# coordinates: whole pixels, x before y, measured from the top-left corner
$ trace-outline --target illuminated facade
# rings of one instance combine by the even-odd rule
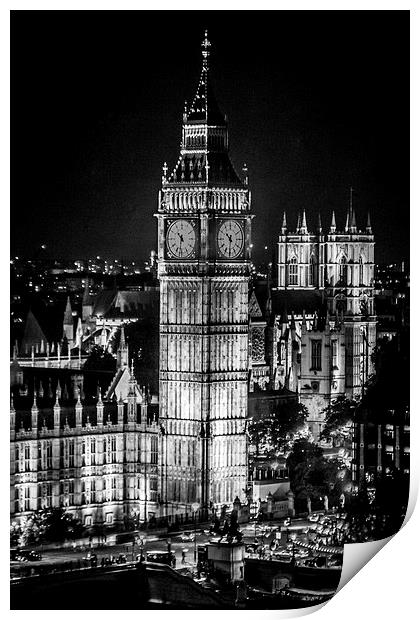
[[[185,107],[183,119],[181,151],[173,172],[169,175],[166,163],[163,168],[162,186],[158,202],[158,277],[160,281],[160,421],[164,430],[162,441],[162,496],[166,513],[189,512],[192,503],[198,503],[204,514],[210,509],[232,504],[237,496],[243,501],[247,480],[247,438],[246,434],[248,373],[248,291],[251,229],[250,198],[246,169],[242,180],[237,174],[228,156],[228,133],[226,119],[217,106],[209,79],[210,43],[206,35],[202,47],[202,69],[196,94],[190,107]]]

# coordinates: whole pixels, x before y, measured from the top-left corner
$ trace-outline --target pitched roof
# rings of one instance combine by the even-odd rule
[[[35,317],[31,309],[28,312],[26,320],[23,338],[21,342],[20,351],[21,354],[26,354],[26,349],[30,349],[33,346],[39,345],[43,340],[45,344],[47,341],[46,337],[38,321]]]

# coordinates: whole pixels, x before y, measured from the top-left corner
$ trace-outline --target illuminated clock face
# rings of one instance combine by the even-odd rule
[[[242,227],[237,221],[231,220],[225,220],[220,226],[217,237],[218,248],[221,255],[226,258],[235,259],[240,255],[243,249],[244,241],[244,236]]]
[[[172,223],[169,227],[167,232],[166,241],[168,250],[171,255],[176,258],[188,258],[193,254],[195,247],[195,241],[196,237],[194,228],[191,222],[187,220],[180,219]]]

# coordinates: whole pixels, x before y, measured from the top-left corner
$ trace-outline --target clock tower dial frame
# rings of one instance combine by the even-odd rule
[[[235,260],[243,258],[244,254],[245,235],[244,228],[244,222],[236,219],[221,219],[217,227],[217,237],[216,241],[217,245],[217,257],[228,260]]]
[[[166,254],[169,259],[182,260],[195,258],[196,254],[197,239],[196,228],[196,221],[186,218],[178,218],[180,219],[167,220],[165,246]]]

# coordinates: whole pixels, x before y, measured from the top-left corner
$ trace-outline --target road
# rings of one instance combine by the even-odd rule
[[[89,549],[96,554],[100,565],[102,557],[125,555],[129,562],[142,552],[139,543],[113,544],[108,543],[105,547],[98,548],[94,539],[91,546],[87,545],[83,547],[67,548],[52,550],[39,550],[42,555],[41,564],[46,565],[60,564],[65,562],[82,560],[87,554]],[[144,542],[143,553],[154,551],[166,551],[168,546],[170,540],[171,550],[175,553],[177,569],[183,566],[191,568],[194,566],[194,530],[190,529],[182,533],[157,536],[151,534],[142,535]],[[245,544],[257,542],[268,545],[275,537],[276,530],[283,530],[287,529],[289,533],[296,532],[299,537],[299,532],[305,530],[311,523],[305,519],[293,519],[289,526],[284,526],[284,519],[277,521],[272,521],[261,524],[251,522],[240,526]],[[197,527],[196,546],[203,545],[212,538],[209,531]],[[182,553],[184,549],[185,553],[184,563],[182,561]],[[30,566],[32,563],[24,563],[23,566]],[[19,563],[12,563],[16,566]]]

